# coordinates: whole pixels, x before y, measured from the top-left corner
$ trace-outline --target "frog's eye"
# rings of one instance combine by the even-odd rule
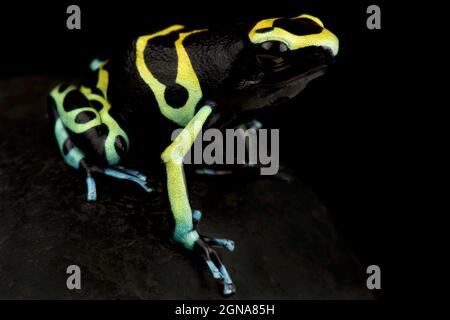
[[[288,46],[284,43],[280,43],[280,44],[279,48],[280,52],[285,52],[289,50]]]
[[[288,51],[290,51],[288,47],[285,43],[278,41],[265,41],[258,46],[256,56],[257,63],[261,68],[266,69],[275,70],[287,67],[286,66],[286,60]]]
[[[260,46],[263,50],[269,52],[273,54],[282,53],[283,53],[289,50],[288,46],[284,43],[279,41],[264,41]]]
[[[272,48],[273,44],[273,42],[269,41],[265,41],[267,42],[262,43],[261,47],[266,50],[270,50]]]

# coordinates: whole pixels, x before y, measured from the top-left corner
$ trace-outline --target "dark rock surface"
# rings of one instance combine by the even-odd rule
[[[164,209],[161,184],[153,180],[159,191],[148,195],[132,183],[106,178],[97,178],[99,200],[95,203],[86,203],[84,178],[64,163],[56,150],[47,119],[45,104],[46,93],[54,85],[62,81],[64,77],[30,76],[0,81],[0,298],[80,298],[84,299],[135,298],[153,299],[204,298],[221,298],[220,289],[205,267],[186,252],[167,240],[167,217]],[[192,207],[202,210],[204,217],[200,225],[200,231],[207,235],[221,236],[236,240],[236,251],[231,253],[218,249],[237,286],[237,294],[230,299],[285,298],[373,298],[365,287],[365,269],[360,265],[336,230],[330,216],[312,192],[297,179],[289,183],[272,179],[240,180],[229,178],[205,179],[189,179]],[[66,267],[72,264],[79,265],[82,271],[82,290],[69,291],[66,287]]]

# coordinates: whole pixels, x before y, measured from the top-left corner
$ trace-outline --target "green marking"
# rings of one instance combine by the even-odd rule
[[[194,142],[202,127],[213,110],[210,106],[205,105],[201,108],[178,136],[164,151],[161,155],[161,159],[165,162],[167,173],[167,188],[171,209],[175,222],[174,239],[189,249],[192,249],[199,236],[197,232],[193,230],[192,215],[192,210],[190,206],[185,184],[184,174],[182,161],[184,156],[189,150]]]

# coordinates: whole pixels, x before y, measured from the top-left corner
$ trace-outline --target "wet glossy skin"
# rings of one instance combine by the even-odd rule
[[[244,24],[216,30],[202,29],[194,30],[177,24],[149,35],[145,35],[133,40],[123,51],[107,61],[94,61],[91,66],[93,81],[82,86],[62,85],[52,90],[49,96],[49,112],[53,120],[55,136],[64,159],[69,166],[86,171],[87,199],[93,202],[97,197],[94,175],[99,173],[135,182],[151,193],[146,177],[137,171],[125,168],[119,165],[136,143],[144,144],[150,149],[171,137],[160,133],[170,133],[172,128],[180,127],[193,138],[188,141],[176,138],[161,154],[160,158],[165,163],[167,174],[167,192],[174,224],[173,239],[186,248],[199,254],[208,266],[214,278],[224,282],[224,295],[235,293],[235,287],[227,270],[212,246],[220,246],[232,251],[235,243],[231,240],[203,236],[195,229],[202,213],[191,209],[186,188],[181,160],[188,151],[201,128],[227,122],[227,118],[234,118],[244,111],[278,104],[283,101],[295,97],[312,80],[323,74],[338,52],[338,40],[323,24],[319,19],[308,15],[301,15],[293,18],[264,19],[252,24]],[[141,134],[146,131],[154,134]]]

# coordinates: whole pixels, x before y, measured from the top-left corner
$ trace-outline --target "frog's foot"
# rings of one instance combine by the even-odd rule
[[[211,237],[201,236],[201,237],[205,242],[211,246],[223,247],[231,252],[234,251],[235,245],[234,241],[232,240],[221,238]],[[202,215],[201,211],[197,210],[193,210],[192,214],[194,230],[196,229],[201,219]]]
[[[105,168],[102,173],[108,176],[109,176],[120,179],[129,180],[134,182],[141,186],[144,190],[148,192],[152,192],[153,190],[152,188],[147,185],[147,180],[146,176],[145,176],[140,173],[136,171],[123,168],[121,169]]]
[[[112,168],[115,169],[124,173],[135,177],[139,179],[144,182],[148,181],[147,180],[147,177],[138,171],[130,169],[128,169],[122,166],[117,165]]]
[[[214,279],[219,280],[223,283],[223,293],[225,296],[229,296],[235,293],[236,289],[232,280],[225,266],[222,262],[217,252],[212,247],[216,246],[225,248],[230,251],[233,251],[235,247],[234,241],[227,239],[203,236],[196,231],[196,228],[202,216],[201,211],[195,210],[192,213],[194,227],[192,231],[179,239],[179,242],[187,244],[192,241],[194,242],[192,247],[193,251],[197,254],[204,260]]]
[[[218,239],[216,238],[210,238],[199,235],[199,237],[196,241],[193,249],[195,253],[199,255],[205,262],[211,272],[214,279],[219,280],[223,283],[223,293],[225,296],[229,296],[235,293],[236,289],[234,284],[225,266],[222,262],[219,256],[216,251],[211,247],[216,244],[218,244],[211,239]],[[225,241],[231,241],[224,239],[219,239]],[[233,250],[234,248],[234,242],[233,244]]]
[[[88,173],[86,178],[87,188],[87,201],[96,201],[97,197],[96,186],[95,180],[94,179],[90,173]]]
[[[153,189],[147,185],[147,177],[137,171],[128,169],[118,166],[111,168],[101,168],[97,166],[88,164],[83,160],[81,164],[86,171],[87,177],[86,176],[87,190],[87,201],[96,201],[97,198],[96,185],[94,178],[92,174],[95,173],[101,173],[108,176],[120,179],[129,180],[134,182],[141,186],[144,190],[152,193]]]

